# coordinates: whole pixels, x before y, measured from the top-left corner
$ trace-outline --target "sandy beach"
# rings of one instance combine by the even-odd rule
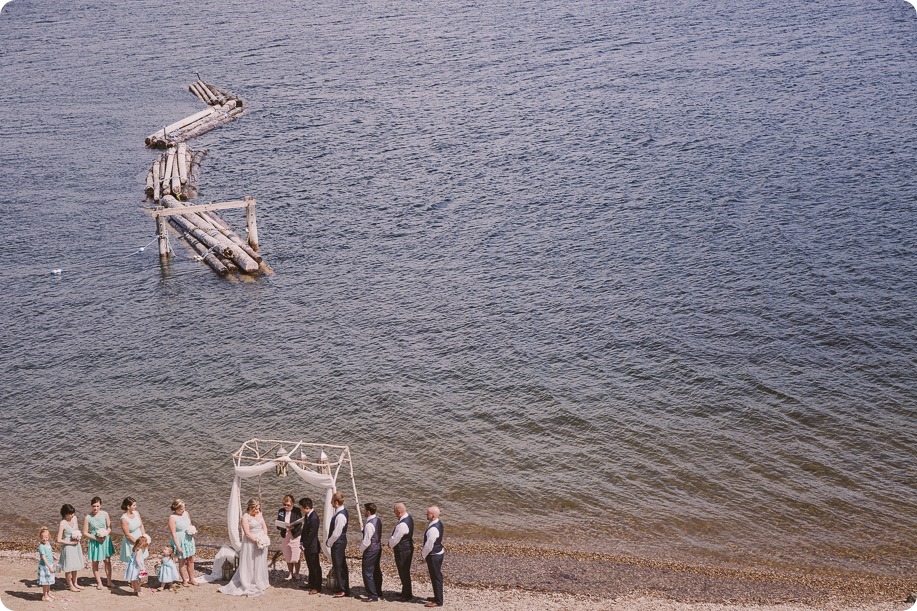
[[[488,548],[479,544],[459,544],[450,549],[445,569],[447,607],[457,609],[612,609],[702,611],[745,609],[760,611],[799,611],[816,609],[886,611],[908,610],[907,596],[916,586],[913,579],[849,573],[784,572],[695,567],[594,554],[571,553],[537,548],[512,547]],[[89,569],[80,572],[79,584],[87,588],[81,592],[67,591],[60,576],[52,592],[57,599],[49,604],[41,602],[41,589],[35,582],[37,554],[23,549],[6,549],[0,552],[0,600],[9,609],[44,608],[91,608],[103,610],[129,608],[282,608],[287,607],[348,609],[363,608],[359,599],[333,599],[328,593],[310,597],[300,584],[285,581],[286,572],[280,560],[271,569],[271,588],[261,597],[250,599],[225,596],[217,592],[220,582],[159,592],[147,587],[141,597],[133,595],[123,577],[124,567],[119,561],[114,563],[115,590],[96,590]],[[423,563],[414,563],[415,600],[411,604],[395,601],[398,582],[391,556],[383,556],[384,595],[377,607],[385,609],[419,608],[432,593]],[[357,555],[351,549],[348,557],[353,595],[358,596],[363,592]],[[212,563],[204,557],[197,564],[198,571],[209,572]]]

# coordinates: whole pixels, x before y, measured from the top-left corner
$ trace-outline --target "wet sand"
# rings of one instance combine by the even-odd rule
[[[572,552],[534,547],[456,543],[450,546],[444,566],[446,606],[458,609],[656,609],[722,611],[729,609],[781,610],[854,609],[885,611],[908,609],[907,595],[917,589],[915,578],[835,571],[787,570],[760,570],[691,566],[670,562]],[[0,552],[0,601],[10,609],[45,607],[52,608],[187,608],[219,606],[227,609],[295,605],[311,608],[351,609],[361,601],[333,599],[328,595],[310,596],[298,585],[285,581],[286,570],[281,557],[271,568],[271,588],[259,599],[239,599],[218,594],[216,584],[179,588],[174,592],[145,590],[143,597],[133,596],[123,578],[123,565],[116,561],[114,575],[118,588],[112,591],[90,588],[78,593],[66,591],[59,577],[56,602],[40,603],[41,589],[35,582],[37,555],[19,544],[6,544]],[[383,555],[384,600],[379,608],[411,608],[395,600],[395,592],[400,588],[391,554]],[[431,592],[426,570],[418,555],[414,561],[415,605],[420,607]],[[363,594],[358,555],[352,548],[348,555],[353,595]],[[209,572],[214,549],[202,548],[197,565],[198,571]],[[80,585],[93,586],[89,569],[80,572]],[[323,561],[326,573],[330,565]]]

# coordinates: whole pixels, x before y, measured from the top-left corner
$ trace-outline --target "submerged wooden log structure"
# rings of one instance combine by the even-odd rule
[[[146,195],[155,202],[159,202],[162,196],[170,194],[183,201],[194,198],[197,194],[200,176],[199,168],[197,174],[192,173],[192,162],[195,153],[183,143],[177,147],[171,147],[158,158],[154,160],[148,173]],[[203,149],[198,158],[198,163],[207,150]]]
[[[260,256],[257,260],[249,254],[243,246],[226,235],[209,220],[199,213],[220,209],[245,207],[252,210],[257,202],[250,197],[245,200],[193,206],[187,206],[171,196],[164,196],[162,200],[163,208],[149,210],[148,213],[156,219],[167,217],[174,218],[183,231],[187,232],[222,258],[230,260],[244,273],[254,273],[259,272]],[[256,232],[250,225],[249,236]],[[254,244],[249,243],[250,247],[254,248]]]
[[[233,94],[221,90],[212,85],[200,80],[189,86],[189,91],[210,106],[206,109],[191,115],[173,123],[149,135],[145,140],[146,145],[152,148],[168,148],[210,131],[239,117],[245,112],[242,100]]]
[[[228,267],[223,263],[219,257],[206,247],[190,233],[184,231],[181,235],[185,240],[198,254],[204,262],[220,276],[225,276],[230,273]]]
[[[251,196],[240,200],[191,206],[182,202],[198,197],[202,161],[208,149],[192,150],[187,141],[241,116],[247,110],[239,97],[199,80],[189,86],[189,92],[208,105],[207,109],[184,118],[147,137],[145,142],[148,147],[166,149],[153,161],[147,174],[145,192],[158,206],[144,211],[155,219],[160,246],[160,257],[169,257],[167,226],[171,225],[196,253],[196,258],[209,266],[221,277],[234,272],[246,274],[271,273],[258,252],[259,248],[256,215],[256,202]],[[232,208],[245,208],[248,239],[244,241],[215,211]]]

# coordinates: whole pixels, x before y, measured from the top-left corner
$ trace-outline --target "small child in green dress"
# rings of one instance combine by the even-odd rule
[[[38,584],[42,586],[43,590],[42,601],[53,601],[54,599],[50,592],[51,585],[55,584],[55,578],[54,574],[56,569],[53,554],[53,549],[50,542],[50,530],[46,527],[42,527],[39,532],[41,542],[38,548],[39,555],[38,576]]]

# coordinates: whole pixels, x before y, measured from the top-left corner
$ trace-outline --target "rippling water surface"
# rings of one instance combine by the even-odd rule
[[[0,219],[4,228],[0,344],[1,536],[16,537],[53,518],[62,501],[84,508],[99,493],[113,514],[122,495],[137,495],[148,519],[163,521],[172,494],[184,496],[197,520],[217,534],[228,495],[231,452],[249,437],[299,438],[351,445],[361,500],[441,505],[455,531],[473,537],[522,538],[589,549],[742,562],[788,562],[914,571],[917,522],[914,455],[917,268],[914,92],[917,87],[917,16],[907,2],[710,2],[466,2],[196,3],[193,10],[162,2],[103,3],[12,1],[0,16]],[[143,136],[201,107],[185,90],[197,73],[249,101],[251,114],[196,141],[207,148],[200,201],[257,197],[262,252],[277,274],[250,283],[219,280],[180,244],[169,268],[161,271],[154,249],[131,255],[153,237],[153,223],[141,213],[143,180],[154,153],[143,148]],[[265,476],[264,496],[311,491]],[[224,217],[241,229],[242,214]]]

